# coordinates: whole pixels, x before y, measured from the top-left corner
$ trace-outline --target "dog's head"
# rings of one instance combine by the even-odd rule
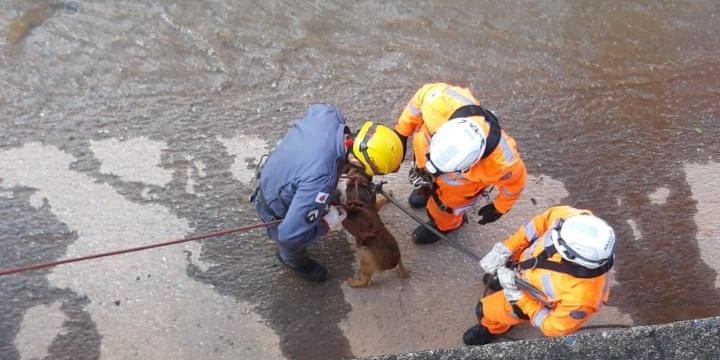
[[[351,166],[340,179],[337,186],[337,190],[339,197],[339,201],[343,204],[363,203],[371,206],[372,209],[375,209],[375,194],[370,186],[371,178],[366,175],[362,169]]]
[[[370,185],[370,179],[362,170],[351,167],[345,174],[338,183],[338,189],[340,201],[344,205],[347,212],[347,218],[343,221],[343,225],[346,230],[358,240],[366,238],[375,233],[377,229],[384,226],[379,216],[374,193]]]

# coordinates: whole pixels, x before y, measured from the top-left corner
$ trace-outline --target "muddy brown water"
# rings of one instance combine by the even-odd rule
[[[427,81],[446,81],[470,87],[483,104],[499,113],[502,125],[516,138],[530,173],[549,175],[562,181],[570,194],[565,202],[594,209],[614,226],[620,238],[612,303],[641,325],[720,314],[720,294],[714,285],[717,274],[700,259],[694,215],[698,211],[682,166],[687,163],[705,163],[720,156],[720,6],[716,1],[657,2],[585,1],[500,2],[478,1],[317,2],[305,1],[78,2],[79,12],[67,11],[49,2],[11,1],[0,2],[0,28],[7,38],[0,40],[0,150],[34,141],[56,146],[79,159],[72,167],[112,186],[129,199],[143,202],[138,185],[101,174],[88,145],[90,140],[144,136],[168,143],[162,166],[183,173],[188,154],[204,161],[214,189],[207,195],[190,195],[175,181],[156,200],[192,222],[198,233],[214,230],[242,216],[253,217],[243,199],[250,190],[230,177],[231,161],[216,137],[240,133],[259,135],[273,144],[311,102],[329,102],[344,108],[353,127],[369,117],[391,125],[415,90]],[[337,276],[323,285],[307,285],[283,275],[265,238],[257,233],[235,247],[223,242],[204,244],[204,255],[219,264],[204,272],[191,267],[187,272],[197,280],[215,285],[217,292],[258,305],[256,310],[279,335],[282,353],[296,359],[339,358],[353,355],[338,325],[350,310],[339,285],[349,274],[354,251],[343,241],[327,241],[312,250]],[[0,277],[0,353],[9,360],[20,357],[13,343],[25,309],[60,298],[70,323],[48,351],[51,358],[97,358],[102,338],[82,304],[92,300],[48,284],[41,272],[28,277]],[[28,206],[28,189],[17,188],[0,203],[0,264],[21,264],[22,260],[60,258],[75,236],[48,211]],[[26,249],[16,238],[46,237],[45,245]],[[649,195],[658,188],[669,189],[666,203],[653,203]],[[634,218],[641,236],[635,240],[627,218]],[[717,183],[720,174],[710,174],[708,181]]]

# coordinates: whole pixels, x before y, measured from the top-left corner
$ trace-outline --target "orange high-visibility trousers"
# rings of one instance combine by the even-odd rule
[[[480,301],[482,305],[483,315],[479,321],[480,325],[488,329],[490,333],[498,335],[507,332],[512,326],[527,323],[530,321],[519,318],[514,312],[511,305],[505,297],[504,291],[500,290],[481,299]]]
[[[435,191],[438,199],[447,207],[443,210],[433,197],[430,197],[426,206],[428,213],[439,230],[447,231],[459,228],[462,224],[463,215],[466,209],[472,207],[476,202],[485,186],[482,182],[468,181],[455,174],[446,174],[435,179]]]

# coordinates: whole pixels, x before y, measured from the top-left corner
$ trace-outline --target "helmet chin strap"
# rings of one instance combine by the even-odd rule
[[[365,171],[365,167],[359,159],[354,155],[352,151],[348,151],[348,165],[349,165],[355,168]]]
[[[427,154],[426,159],[426,168],[431,175],[435,175],[441,173],[432,161],[429,155],[430,154]]]

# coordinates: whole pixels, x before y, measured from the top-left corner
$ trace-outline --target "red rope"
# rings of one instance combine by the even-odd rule
[[[28,265],[22,267],[0,270],[0,276],[31,271],[55,266],[70,263],[99,258],[134,252],[160,247],[172,245],[197,240],[201,240],[220,236],[232,233],[244,231],[276,224],[280,223],[283,220],[275,220],[237,228],[224,230],[175,240],[166,242],[148,245],[125,249],[73,258],[47,262]]]

